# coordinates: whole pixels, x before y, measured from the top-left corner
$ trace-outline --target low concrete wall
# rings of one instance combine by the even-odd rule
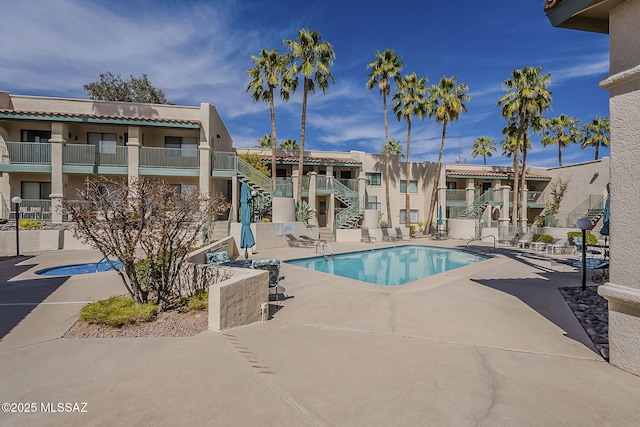
[[[209,311],[208,320],[209,330],[221,330],[240,326],[262,321],[262,304],[268,304],[269,291],[268,286],[269,276],[267,270],[235,269],[234,275],[231,279],[209,286]]]
[[[252,223],[251,227],[256,243],[254,247],[249,249],[249,254],[258,253],[259,250],[266,249],[280,248],[288,246],[288,242],[284,234],[284,229],[286,224],[269,222],[260,222],[258,223]],[[240,234],[242,224],[238,223],[231,223],[230,236],[234,238],[239,248]],[[309,235],[306,228],[302,222],[287,223],[295,226],[292,234],[297,236],[302,235]],[[240,249],[242,255],[245,249]],[[281,233],[280,236],[276,234],[277,231]]]
[[[335,237],[337,242],[360,242],[362,234],[361,229],[337,229]]]
[[[20,254],[25,253],[61,249],[63,245],[63,238],[62,231],[58,230],[36,230],[20,229],[19,234]],[[16,234],[15,229],[12,231],[4,231],[0,232],[0,255],[8,256],[16,254]]]
[[[239,255],[239,250],[232,235],[222,239],[187,254],[187,258],[193,263],[198,264],[206,264],[206,253],[211,252],[215,252],[226,251],[231,259]]]
[[[477,220],[453,219],[449,219],[449,228],[448,237],[455,239],[471,239],[475,238]]]

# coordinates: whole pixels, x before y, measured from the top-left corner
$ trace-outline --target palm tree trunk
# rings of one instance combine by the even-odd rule
[[[271,161],[272,191],[272,195],[275,196],[276,190],[276,133],[275,109],[273,95],[273,88],[270,88],[270,105],[271,125],[271,129],[272,133],[271,137],[272,155]]]
[[[383,91],[383,106],[384,114],[385,136],[385,195],[386,201],[387,223],[389,228],[393,228],[392,221],[390,198],[390,176],[389,178],[390,170],[390,156],[388,144],[389,140],[388,135],[388,125],[387,108],[386,93],[387,92]]]
[[[431,197],[429,206],[428,210],[428,214],[426,223],[425,234],[427,234],[429,229],[430,229],[433,216],[435,209],[436,199],[439,182],[441,163],[445,145],[445,141],[447,124],[444,120],[443,125],[441,141],[441,145],[437,162],[436,166],[435,177],[433,181],[433,185]]]
[[[599,145],[600,147],[599,141],[597,144],[596,142],[595,149],[595,159],[593,160],[598,160],[599,156]]]
[[[405,225],[408,229],[411,225],[410,210],[410,155],[411,124],[411,115],[407,119],[408,128],[407,141],[407,152],[406,173],[405,182],[406,180],[405,191]]]
[[[302,198],[302,190],[303,172],[304,156],[305,140],[306,118],[307,97],[308,93],[308,80],[305,76],[304,83],[302,105],[301,135],[301,139],[299,155],[298,174],[298,182],[296,194],[296,201],[297,203],[301,202]]]
[[[561,168],[562,164],[562,144],[559,139],[558,142],[558,155],[559,165]]]
[[[485,153],[483,156],[484,162],[485,167],[487,164],[487,157]]]
[[[526,211],[527,201],[524,196],[526,185],[526,169],[527,147],[528,139],[525,135],[524,142],[522,149],[522,154],[523,158],[522,167],[520,181],[520,193],[519,200],[521,200],[521,216],[523,217],[523,221],[526,227],[528,219],[524,214]]]

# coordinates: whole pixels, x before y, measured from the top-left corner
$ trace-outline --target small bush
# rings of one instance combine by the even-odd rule
[[[208,292],[204,290],[200,290],[190,297],[184,297],[180,299],[177,305],[182,312],[198,311],[204,311],[208,310]]]
[[[410,225],[409,228],[409,232],[411,236],[414,236],[416,231],[416,226],[414,225]]]
[[[28,229],[35,229],[40,228],[41,224],[41,220],[29,219],[21,219],[18,221],[20,229],[21,228]]]
[[[594,245],[598,244],[598,240],[596,236],[589,232],[587,232],[586,235],[586,244],[589,245]],[[573,244],[574,244],[573,238],[576,237],[581,237],[583,232],[577,231],[573,232],[568,232],[567,235],[572,245]]]
[[[538,242],[549,243],[553,241],[553,236],[548,234],[535,234],[533,237],[533,241]]]
[[[102,300],[87,304],[81,309],[80,316],[80,320],[90,323],[107,325],[120,328],[125,325],[130,324],[148,322],[154,320],[158,312],[158,306],[154,303],[136,304],[132,299],[114,296],[106,300]]]

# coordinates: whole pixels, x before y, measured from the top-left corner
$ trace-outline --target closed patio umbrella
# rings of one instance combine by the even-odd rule
[[[243,183],[241,188],[240,197],[240,212],[242,227],[241,226],[240,247],[245,249],[245,260],[248,260],[248,248],[255,246],[255,240],[250,226],[251,222],[251,210],[249,204],[252,198],[247,183]]]
[[[610,199],[608,196],[605,203],[603,218],[603,225],[600,231],[600,234],[604,236],[608,236],[609,234],[610,211]]]
[[[439,230],[442,228],[439,226],[443,225],[443,221],[442,216],[443,214],[442,207],[440,204],[439,208],[439,212],[437,221],[438,229]]]

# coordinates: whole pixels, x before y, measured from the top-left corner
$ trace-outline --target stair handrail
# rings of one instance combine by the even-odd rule
[[[338,179],[334,178],[332,180],[334,192],[340,194],[346,198],[353,200],[353,199],[358,200],[358,192],[352,190],[343,184],[338,180]]]
[[[590,210],[604,210],[605,196],[601,195],[589,195],[586,200],[579,205],[572,211],[567,215],[567,227],[574,227],[577,220],[582,217],[587,216]]]
[[[262,191],[271,194],[272,190],[272,179],[267,176],[243,160],[239,156],[237,160],[237,165],[239,173],[240,173],[260,187]]]
[[[468,207],[461,212],[458,216],[458,218],[477,219],[477,217],[475,214],[475,210],[480,206],[485,204],[489,204],[494,201],[493,196],[494,189],[489,189],[480,195],[481,196],[476,197],[471,206]],[[470,217],[469,213],[474,213],[474,215]]]
[[[345,224],[351,219],[361,213],[359,199],[355,197],[354,203],[350,206],[338,212],[335,217],[334,224],[335,229],[339,228]]]

